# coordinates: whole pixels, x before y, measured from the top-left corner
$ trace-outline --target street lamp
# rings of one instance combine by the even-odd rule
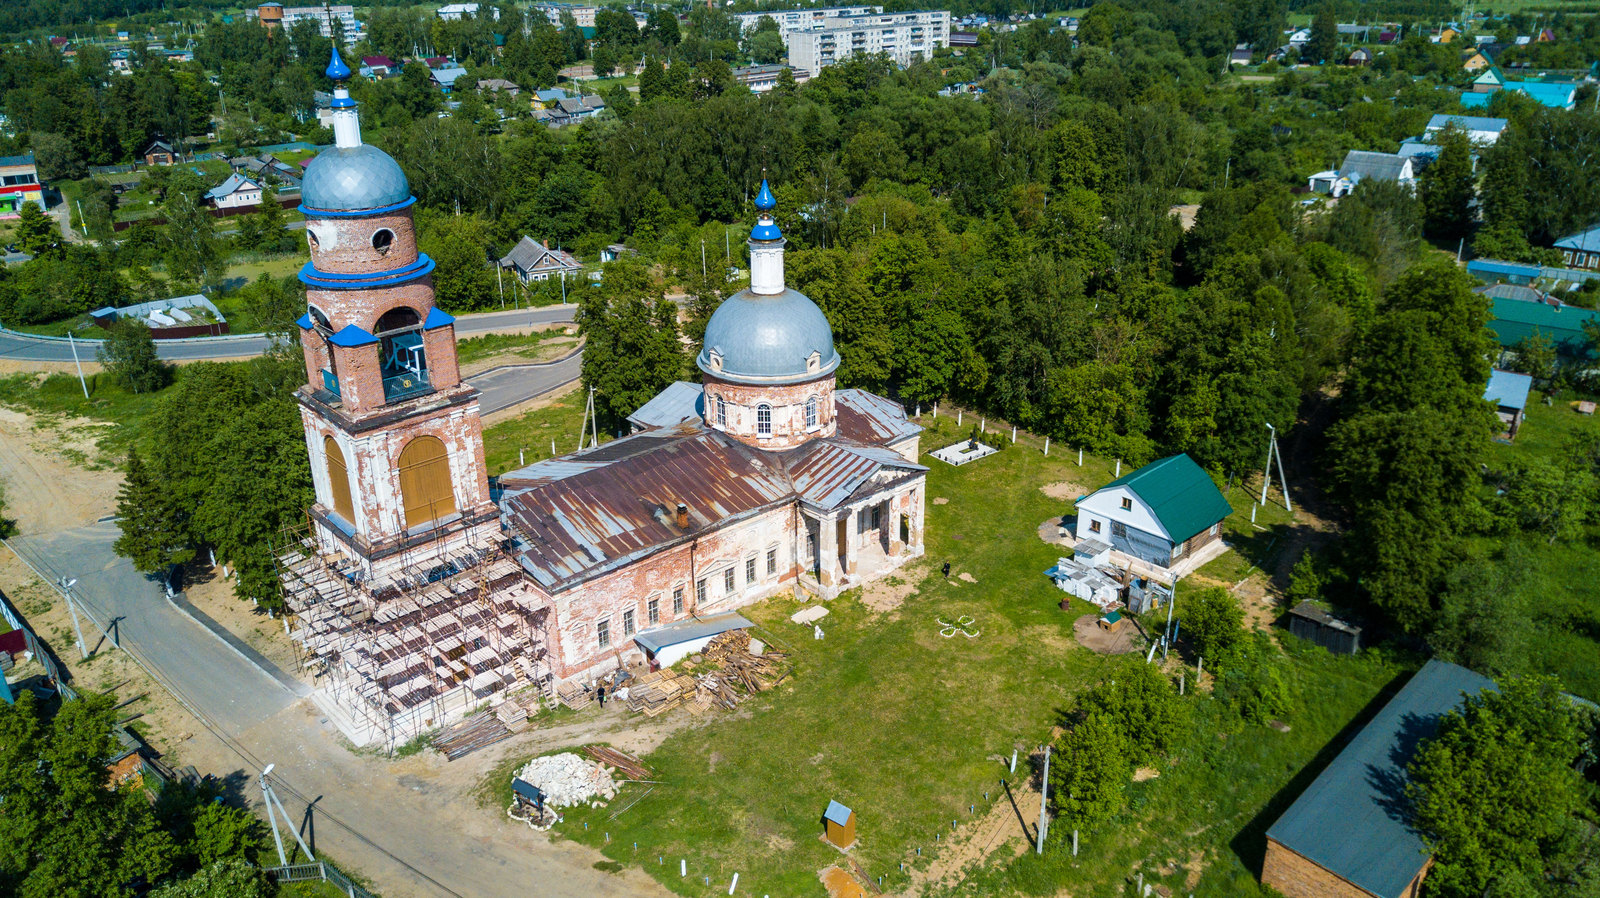
[[[75,578],[71,579],[60,577],[58,582],[71,616],[76,636],[77,646],[83,659],[87,660],[89,654],[84,641],[78,616],[73,601],[71,589],[78,582]]]

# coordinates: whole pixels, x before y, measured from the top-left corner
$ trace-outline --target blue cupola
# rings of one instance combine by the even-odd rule
[[[771,241],[782,240],[783,236],[771,213],[776,205],[776,200],[767,182],[764,178],[754,204],[758,212],[758,219],[750,234],[750,241]]]
[[[330,63],[324,72],[328,78],[337,82],[347,80],[351,75],[351,71],[343,61],[335,45],[332,50]]]

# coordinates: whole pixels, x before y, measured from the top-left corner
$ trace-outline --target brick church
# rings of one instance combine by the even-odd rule
[[[306,528],[279,557],[280,577],[303,667],[318,679],[319,695],[359,742],[398,742],[511,691],[593,679],[620,667],[659,663],[652,650],[701,632],[736,608],[778,594],[831,598],[923,554],[924,468],[916,463],[920,430],[892,400],[834,385],[839,360],[827,320],[814,302],[784,284],[784,237],[773,219],[774,197],[763,182],[750,238],[751,283],[713,313],[697,361],[703,384],[676,383],[631,416],[634,433],[597,448],[527,466],[492,480],[487,476],[477,392],[459,377],[453,318],[434,306],[433,263],[416,245],[409,182],[392,157],[362,142],[356,106],[343,83],[351,74],[335,51],[326,73],[338,83],[332,103],[335,144],[308,165],[301,195],[312,259],[300,272],[309,305],[299,324],[308,382],[297,391],[316,494]]]

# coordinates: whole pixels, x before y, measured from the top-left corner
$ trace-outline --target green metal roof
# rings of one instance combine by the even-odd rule
[[[1187,454],[1178,454],[1152,463],[1113,481],[1101,490],[1125,485],[1148,506],[1174,542],[1183,542],[1212,526],[1231,513],[1231,507],[1207,474]]]
[[[1492,319],[1488,325],[1502,347],[1510,348],[1520,341],[1537,333],[1553,341],[1558,352],[1569,357],[1595,357],[1582,326],[1587,321],[1600,321],[1600,313],[1571,306],[1555,306],[1544,303],[1512,299],[1494,298],[1492,302]]]

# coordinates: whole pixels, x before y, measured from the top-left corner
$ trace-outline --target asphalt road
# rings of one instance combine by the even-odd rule
[[[547,363],[502,366],[469,377],[465,380],[480,391],[480,412],[486,414],[501,410],[545,393],[578,379],[581,371],[582,355],[580,350],[562,359]]]
[[[88,527],[14,538],[8,544],[49,583],[61,577],[78,580],[72,591],[90,618],[82,621],[84,637],[91,647],[100,641],[102,629],[111,629],[113,620],[120,643],[156,667],[184,699],[204,709],[207,717],[232,736],[286,709],[301,696],[281,682],[269,676],[167,600],[160,585],[135,570],[129,560],[117,555],[112,547],[120,532],[115,522],[103,522]]]
[[[266,335],[242,335],[227,337],[161,341],[156,344],[161,359],[172,361],[220,360],[247,358],[262,354],[271,344]],[[456,329],[458,337],[513,330],[526,327],[572,321],[576,305],[568,304],[531,309],[461,315],[457,318]],[[74,361],[73,346],[63,340],[42,338],[0,330],[0,360],[66,363]],[[81,360],[93,361],[98,347],[93,341],[77,341],[77,351]]]

